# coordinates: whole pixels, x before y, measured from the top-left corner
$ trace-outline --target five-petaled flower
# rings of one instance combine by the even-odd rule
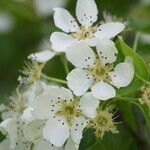
[[[83,41],[89,44],[89,46],[95,46],[97,42],[102,41],[101,44],[105,44],[105,41],[113,43],[110,39],[114,37],[122,31],[125,27],[123,23],[117,22],[111,22],[100,25],[96,24],[97,25],[93,24],[97,21],[98,10],[94,0],[78,0],[77,3],[76,10],[76,14],[78,21],[80,24],[80,26],[71,14],[66,10],[62,8],[55,8],[54,11],[54,22],[57,27],[61,29],[67,33],[59,32],[55,32],[51,34],[50,40],[52,43],[52,48],[57,51],[66,51],[67,48],[73,44]]]
[[[86,93],[86,94],[82,96],[80,100],[76,97],[73,96],[72,92],[68,89],[62,87],[45,85],[45,88],[43,93],[37,97],[37,103],[34,108],[33,115],[38,119],[47,120],[47,121],[44,128],[43,129],[43,137],[48,140],[53,144],[58,147],[63,145],[68,138],[71,137],[75,143],[79,144],[82,137],[82,132],[84,128],[85,128],[89,121],[89,118],[94,118],[96,115],[96,108],[97,108],[99,104],[99,100],[93,97],[91,93]]]
[[[80,43],[73,46],[66,51],[67,57],[67,58],[73,65],[77,67],[68,74],[67,78],[68,82],[68,86],[73,92],[76,96],[80,96],[83,95],[90,87],[94,97],[95,97],[102,100],[106,100],[112,98],[116,96],[116,92],[114,86],[118,88],[128,86],[131,82],[134,76],[134,69],[132,59],[131,57],[127,57],[125,58],[125,62],[121,63],[120,63],[115,67],[114,68],[112,63],[116,61],[116,56],[117,50],[114,45],[111,45],[112,49],[108,49],[109,46],[106,44],[103,48],[99,43],[96,48],[98,54],[97,56],[94,52],[87,44],[83,43]]]

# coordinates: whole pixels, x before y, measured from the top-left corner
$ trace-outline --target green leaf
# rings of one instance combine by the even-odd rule
[[[150,128],[150,110],[148,106],[146,105],[142,105],[139,103],[139,99],[137,98],[123,97],[118,97],[117,100],[119,100],[121,102],[125,102],[130,103],[137,106],[141,111],[149,128]]]
[[[83,131],[83,138],[82,138],[79,146],[79,150],[85,150],[97,142],[97,138],[96,140],[94,129],[90,128],[86,129]]]
[[[133,80],[130,85],[124,88],[119,88],[121,89],[117,90],[118,95],[121,95],[133,93],[139,90],[142,85],[143,85],[143,81],[149,82],[148,81],[149,76],[148,74],[148,70],[145,63],[141,57],[131,48],[120,38],[122,37],[119,37],[116,43],[116,45],[118,49],[124,56],[124,57],[127,56],[131,56],[133,59],[135,70],[135,75]]]

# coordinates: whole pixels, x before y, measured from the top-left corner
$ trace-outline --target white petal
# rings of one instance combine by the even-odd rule
[[[101,100],[107,100],[116,96],[116,92],[114,88],[109,84],[105,82],[101,81],[97,83],[92,87],[92,92],[93,96]]]
[[[92,25],[93,23],[97,21],[98,10],[96,4],[94,0],[78,0],[77,2],[76,11],[76,15],[78,20],[81,24],[82,25],[86,27],[88,27]]]
[[[82,117],[77,117],[74,119],[74,123],[71,128],[71,136],[74,142],[78,144],[79,144],[82,137],[82,132],[84,128],[85,128],[88,123],[88,120],[86,118]]]
[[[80,110],[81,108],[83,115],[84,113],[87,117],[91,118],[94,118],[96,115],[96,110],[99,105],[99,100],[93,96],[91,92],[89,92],[85,94],[81,97],[79,104],[80,106]]]
[[[51,51],[47,50],[46,50],[39,52],[29,55],[28,58],[29,59],[36,61],[40,63],[44,63],[48,61],[53,57],[54,57],[55,53]]]
[[[35,106],[33,111],[32,112],[33,116],[38,119],[48,119],[50,114],[51,114],[51,105],[49,97],[45,94],[42,94],[37,97],[37,102]]]
[[[63,150],[62,147],[58,148],[54,146],[51,145],[48,141],[44,140],[37,140],[37,142],[35,144],[34,150]]]
[[[7,134],[5,133],[6,131],[10,139],[10,146],[12,149],[15,148],[18,138],[17,133],[17,129],[18,125],[17,124],[17,120],[14,118],[10,118],[4,121],[0,124],[0,130],[1,130],[3,134]]]
[[[73,95],[71,91],[70,90],[63,87],[61,87],[61,93],[60,97],[62,100],[66,100],[69,101],[73,99]]]
[[[69,126],[68,125],[62,117],[61,118],[55,117],[57,118],[50,118],[47,122],[44,128],[43,129],[43,137],[48,140],[53,144],[58,147],[62,146],[68,138],[70,134],[69,130]]]
[[[97,44],[97,51],[100,57],[104,64],[108,63],[112,63],[116,61],[117,55],[118,52],[116,46],[115,48],[115,43],[112,41],[108,39],[101,39]]]
[[[67,58],[71,63],[77,67],[82,68],[86,68],[90,66],[93,66],[95,62],[95,55],[93,51],[87,44],[82,42],[82,43],[75,44],[67,49],[66,53],[67,57]]]
[[[47,94],[49,98],[49,99],[53,101],[55,103],[59,102],[61,100],[65,100],[70,101],[68,100],[73,99],[73,97],[72,92],[68,89],[62,87],[54,86],[47,86],[47,89],[46,86],[44,90],[45,94]]]
[[[76,43],[77,40],[73,37],[72,36],[62,32],[56,32],[52,33],[52,34],[50,38],[50,40],[52,44],[52,49],[53,49],[58,52],[65,52],[67,48],[75,43]]]
[[[114,71],[110,72],[109,75],[110,75],[112,80],[111,84],[117,87],[117,88],[124,87],[128,86],[130,84],[134,77],[134,69],[133,64],[132,62],[128,62],[126,58],[126,61],[123,63],[119,63],[114,69]]]
[[[44,121],[38,120],[33,120],[33,121],[29,123],[26,125],[25,126],[23,132],[25,137],[27,141],[34,142],[36,139],[41,138],[42,138],[42,134],[44,134],[42,132]]]
[[[75,19],[73,17],[66,9],[60,8],[55,8],[54,11],[55,11],[54,14],[54,22],[57,27],[61,29],[65,32],[69,33],[70,32],[76,32],[78,29],[79,28],[77,23]]]
[[[7,139],[3,140],[0,144],[0,150],[10,150],[10,141]]]
[[[75,143],[72,139],[73,138],[69,138],[66,143],[65,146],[64,150],[78,150],[79,145]]]
[[[22,118],[24,121],[30,121],[34,119],[33,114],[32,116],[32,111],[35,110],[31,107],[28,107],[23,111]]]
[[[92,77],[88,76],[86,72],[84,70],[80,69],[75,69],[71,71],[67,76],[68,86],[73,92],[76,96],[80,96],[84,94],[88,89],[92,83],[92,79],[93,81]]]
[[[96,33],[95,32],[95,36],[101,38],[101,39],[108,38],[109,39],[114,37],[120,33],[120,32],[124,30],[125,27],[124,24],[117,22],[109,22],[111,23],[107,23],[99,26]]]

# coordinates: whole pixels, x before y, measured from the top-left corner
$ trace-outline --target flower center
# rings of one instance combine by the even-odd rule
[[[81,40],[90,39],[94,37],[94,33],[96,32],[96,27],[81,27],[78,31],[72,34],[72,36],[78,39],[79,40]]]
[[[19,79],[22,84],[29,84],[34,82],[35,81],[39,80],[40,76],[41,76],[41,72],[45,65],[46,64],[39,64],[38,62],[34,61],[30,62],[25,62],[25,67],[24,65],[23,71],[20,72],[24,75],[23,78]]]
[[[73,101],[67,102],[63,101],[61,102],[61,106],[60,110],[56,112],[56,116],[57,115],[65,117],[66,120],[70,126],[71,126],[74,120],[74,117],[79,116],[80,116],[83,114],[77,109],[78,101],[74,100]]]
[[[103,65],[100,61],[101,60],[97,60],[95,66],[92,68],[88,68],[87,71],[89,74],[93,76],[94,82],[93,80],[94,83],[93,84],[98,82],[99,81],[103,80],[103,81],[107,82],[111,82],[111,78],[108,73],[109,71],[113,69],[113,65],[111,64],[107,64]]]
[[[141,90],[141,96],[140,100],[141,104],[145,104],[144,103],[148,105],[150,108],[150,87],[142,87]]]
[[[114,124],[113,118],[113,114],[108,112],[109,111],[104,110],[106,111],[104,111],[100,109],[98,109],[97,112],[97,114],[95,118],[91,120],[89,125],[94,128],[95,128],[95,132],[97,137],[101,137],[102,138],[104,134],[104,132],[105,132],[109,131],[113,133],[117,133],[118,132]]]

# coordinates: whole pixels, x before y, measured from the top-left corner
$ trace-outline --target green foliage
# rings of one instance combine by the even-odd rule
[[[122,88],[117,91],[118,93],[118,95],[124,95],[136,92],[137,91],[138,91],[143,84],[143,81],[141,79],[148,81],[149,76],[148,75],[148,70],[145,63],[141,57],[131,48],[119,37],[119,38],[116,43],[118,50],[119,51],[121,51],[123,55],[122,57],[129,56],[131,56],[133,59],[135,71],[135,75],[133,80],[130,85],[124,88]]]

